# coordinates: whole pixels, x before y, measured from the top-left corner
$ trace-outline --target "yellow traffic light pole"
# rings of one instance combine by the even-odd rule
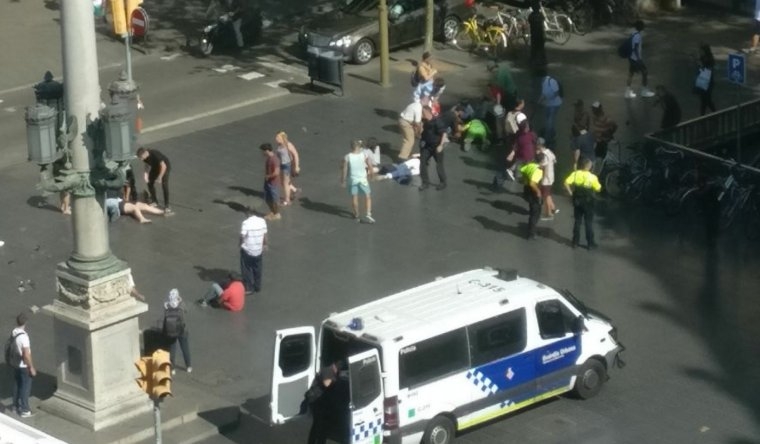
[[[111,13],[113,30],[114,34],[121,36],[124,39],[126,52],[126,70],[128,79],[131,83],[133,79],[132,74],[131,51],[131,15],[133,11],[143,3],[143,0],[109,0],[109,6]]]
[[[162,350],[157,350],[149,357],[142,357],[135,364],[140,374],[137,379],[137,383],[141,390],[148,394],[153,401],[154,425],[155,436],[157,444],[162,444],[162,438],[160,404],[163,399],[167,396],[173,396],[171,392],[172,372],[172,366],[169,352]]]

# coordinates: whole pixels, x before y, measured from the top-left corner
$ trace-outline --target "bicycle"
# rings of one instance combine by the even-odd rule
[[[483,46],[487,52],[498,58],[501,51],[506,50],[508,43],[501,15],[496,14],[496,21],[491,20],[487,20],[479,14],[479,7],[476,6],[475,14],[468,19],[462,22],[461,28],[451,42],[458,49],[470,52],[474,51]]]

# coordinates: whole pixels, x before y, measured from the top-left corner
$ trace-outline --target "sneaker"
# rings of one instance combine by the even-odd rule
[[[198,301],[199,306],[203,308],[209,307],[208,306],[208,302],[204,299],[202,299]]]
[[[373,224],[375,223],[375,219],[370,215],[366,215],[364,221],[369,224]]]
[[[643,97],[647,98],[654,97],[655,95],[655,93],[647,88],[646,87],[642,87],[642,88],[640,91],[640,95]]]
[[[559,214],[560,210],[556,208],[553,210],[553,214]]]
[[[288,201],[283,201],[285,200],[281,201],[280,205],[283,206],[287,206],[291,203]]]
[[[515,181],[516,180],[514,171],[510,170],[512,169],[507,169],[507,174],[511,181]]]
[[[636,95],[631,88],[627,88],[624,97],[627,99],[631,99],[636,97]]]
[[[33,416],[33,414],[32,412],[27,410],[28,411],[20,411],[18,414],[19,417],[24,418],[28,418],[32,416]]]
[[[554,217],[552,216],[545,216],[540,218],[541,221],[553,221],[554,219]]]
[[[187,373],[192,373],[193,370],[191,366],[188,366],[186,370]]]

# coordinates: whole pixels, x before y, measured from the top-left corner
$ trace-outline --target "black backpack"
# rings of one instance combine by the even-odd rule
[[[633,53],[633,37],[638,33],[634,33],[629,36],[619,45],[618,50],[618,54],[620,58],[628,59]]]
[[[184,334],[185,328],[184,316],[182,310],[179,308],[166,308],[165,313],[163,327],[163,334],[169,339],[176,339]]]
[[[16,345],[16,338],[21,335],[26,334],[25,332],[21,332],[15,335],[11,334],[7,340],[5,346],[4,353],[5,351],[5,363],[9,366],[13,368],[19,368],[22,358]]]
[[[411,85],[411,86],[416,88],[420,83],[419,68],[415,67],[414,71],[412,72],[410,81]]]

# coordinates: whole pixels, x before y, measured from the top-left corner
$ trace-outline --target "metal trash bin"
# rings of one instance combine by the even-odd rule
[[[343,57],[342,53],[332,50],[325,50],[314,47],[307,48],[308,58],[308,73],[312,84],[316,81],[338,87],[343,95]]]

